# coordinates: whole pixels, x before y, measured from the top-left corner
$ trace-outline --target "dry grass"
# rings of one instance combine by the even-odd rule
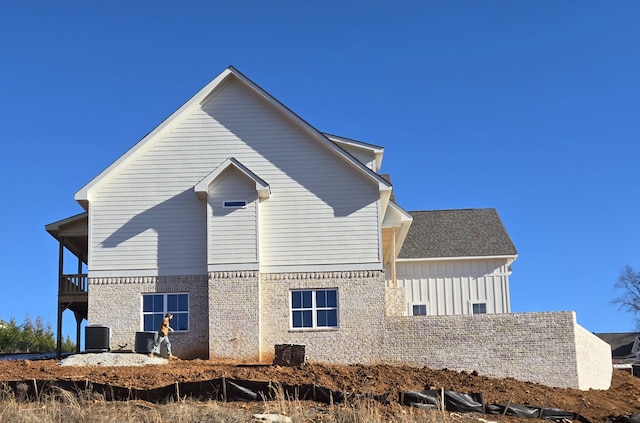
[[[19,391],[15,393],[0,389],[0,421],[20,423],[118,423],[129,422],[152,423],[184,423],[198,422],[221,423],[258,421],[253,418],[255,413],[276,414],[289,417],[293,423],[437,423],[452,422],[450,418],[441,412],[402,407],[397,404],[391,405],[384,405],[372,400],[358,400],[337,404],[325,405],[285,398],[283,390],[277,390],[275,400],[250,403],[226,403],[214,401],[197,401],[187,400],[163,404],[155,404],[143,401],[129,401],[125,402],[107,401],[101,396],[88,392],[79,396],[56,388],[49,393],[43,396],[37,401],[27,401]]]

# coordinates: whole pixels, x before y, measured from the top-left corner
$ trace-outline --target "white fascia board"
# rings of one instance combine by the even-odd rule
[[[266,199],[270,197],[270,186],[265,181],[239,162],[239,161],[231,156],[194,186],[194,190],[199,199],[205,200],[207,198],[210,185],[228,168],[232,167],[251,180],[255,182],[256,190],[260,199]]]
[[[227,264],[208,264],[208,272],[231,271],[259,271],[259,263],[231,263]]]
[[[303,265],[277,265],[273,266],[267,265],[260,265],[260,273],[308,273],[327,272],[350,271],[382,270],[384,269],[381,262],[371,262],[369,263],[354,263],[326,265],[315,264]]]
[[[400,252],[403,244],[409,231],[410,226],[414,218],[409,213],[393,202],[388,202],[388,209],[389,211],[386,215],[382,225],[383,228],[391,228],[396,231],[395,244],[396,258]]]
[[[388,213],[385,213],[388,215],[383,222],[383,227],[395,227],[399,226],[403,223],[412,223],[413,217],[409,213],[393,202],[388,202]]]
[[[60,230],[64,226],[71,223],[76,223],[80,221],[88,216],[88,212],[83,212],[73,216],[45,225],[45,230],[51,233],[52,231],[56,232]]]
[[[380,205],[382,213],[381,220],[384,221],[386,214],[389,209],[388,207],[391,202],[392,187],[379,184],[380,198]]]
[[[404,262],[408,263],[415,262],[436,261],[473,260],[501,259],[506,259],[508,265],[517,259],[518,255],[496,255],[494,256],[472,256],[450,257],[443,257],[421,258],[398,258],[396,262]]]
[[[374,145],[351,139],[335,135],[329,134],[324,133],[325,136],[332,141],[340,145],[345,145],[354,148],[370,152],[374,155],[375,161],[375,172],[379,172],[381,167],[382,160],[384,152],[384,148],[380,146]]]
[[[112,278],[135,277],[147,277],[170,276],[188,275],[201,274],[206,275],[207,271],[206,267],[199,270],[195,270],[192,268],[182,268],[160,269],[155,268],[151,269],[128,269],[106,270],[89,270],[88,275],[89,278]]]
[[[91,199],[91,190],[94,188],[120,166],[139,151],[149,142],[158,136],[178,118],[189,110],[195,107],[200,107],[200,102],[205,98],[228,77],[232,74],[231,68],[227,68],[167,118],[158,126],[139,141],[129,150],[78,191],[75,195],[75,200],[81,204],[87,210],[87,204]]]

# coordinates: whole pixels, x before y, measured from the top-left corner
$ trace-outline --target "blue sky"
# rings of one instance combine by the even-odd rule
[[[575,310],[580,324],[592,332],[621,332],[635,330],[634,317],[612,306],[614,281],[625,264],[639,269],[640,156],[640,2],[631,1],[430,1],[388,2],[354,1],[154,2],[14,1],[0,2],[0,156],[5,227],[0,244],[3,294],[0,298],[0,319],[43,316],[55,329],[58,245],[43,226],[82,211],[73,195],[230,64],[239,70],[319,130],[386,147],[382,172],[391,174],[399,204],[407,210],[496,207],[519,252],[511,280],[512,312]],[[65,315],[64,334],[75,334],[72,315]]]

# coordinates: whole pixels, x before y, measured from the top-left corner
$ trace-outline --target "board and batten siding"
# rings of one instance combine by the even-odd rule
[[[447,315],[472,314],[471,304],[475,302],[486,302],[487,313],[510,313],[509,273],[507,259],[474,259],[462,260],[450,260],[416,261],[398,262],[396,266],[397,278],[397,286],[404,288],[406,297],[406,315],[412,315],[412,305],[425,304],[427,308],[427,315]]]
[[[194,107],[174,121],[127,159],[103,181],[92,188],[90,210],[90,272],[96,274],[201,274],[207,270],[207,202],[198,199],[194,192],[194,186],[227,159],[233,157],[270,185],[271,196],[260,203],[260,264],[276,271],[286,271],[287,265],[312,270],[319,265],[331,265],[347,270],[358,264],[370,269],[380,268],[379,191],[375,183],[275,110],[236,81],[229,80],[201,107]]]
[[[208,244],[209,249],[208,264],[213,265],[219,265],[241,263],[256,263],[256,270],[258,261],[258,235],[257,222],[258,197],[255,187],[255,183],[251,184],[247,177],[234,170],[227,170],[216,183],[209,188],[208,202],[209,214],[208,229],[209,233]],[[240,208],[224,208],[224,201],[246,201],[246,207]]]

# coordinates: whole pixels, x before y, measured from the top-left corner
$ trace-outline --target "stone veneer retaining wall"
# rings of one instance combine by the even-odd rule
[[[208,314],[207,275],[188,276],[100,278],[89,278],[88,313],[88,324],[101,324],[111,328],[111,349],[117,349],[119,345],[126,345],[125,349],[133,350],[135,346],[135,333],[142,330],[141,324],[142,304],[142,293],[189,293],[190,309],[190,330],[186,333],[171,333],[170,337],[174,354],[186,359],[200,357],[205,359],[208,355]]]
[[[578,389],[586,390],[591,388],[600,389],[606,389],[609,387],[613,369],[610,358],[611,356],[611,346],[592,333],[580,326],[576,324],[575,327],[577,359],[578,383]],[[603,362],[603,357],[607,357],[606,362]],[[608,381],[605,387],[603,382]]]
[[[384,362],[405,364],[436,369],[446,368],[459,371],[476,371],[481,374],[496,377],[509,377],[556,387],[584,389],[609,389],[612,372],[609,345],[576,324],[574,312],[550,312],[546,313],[524,313],[442,316],[423,316],[389,317],[385,322]]]

